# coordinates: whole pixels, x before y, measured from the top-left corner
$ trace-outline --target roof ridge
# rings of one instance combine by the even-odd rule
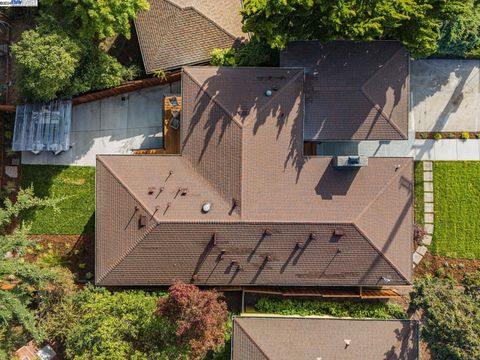
[[[139,243],[145,239],[159,224],[158,223],[154,223],[138,238],[122,256],[106,271],[104,273],[97,281],[97,283],[99,283],[107,277],[120,263],[124,261],[127,256],[137,247]]]
[[[101,156],[97,156],[97,159],[113,177],[117,182],[118,184],[122,186],[133,199],[136,202],[143,208],[145,212],[149,214],[155,221],[154,227],[158,226],[158,223],[151,213],[145,206],[133,193],[119,178],[117,174],[101,159]],[[97,280],[97,282],[101,282],[122,260],[131,252],[129,248],[113,265],[111,265]],[[140,237],[140,241],[144,235],[146,235],[151,232],[152,229],[147,229],[144,234]],[[137,245],[139,240],[134,241],[133,248]]]
[[[392,263],[389,258],[387,258],[385,254],[375,245],[358,224],[354,223],[351,224],[357,229],[357,230],[365,239],[372,247],[392,268],[400,277],[408,283],[410,283],[410,282],[407,277],[403,274],[403,272],[399,270],[397,266]]]
[[[353,221],[355,223],[360,220],[363,215],[369,210],[373,203],[374,203],[379,199],[392,183],[392,182],[400,176],[401,172],[402,171],[397,171],[395,175],[390,178],[390,179],[379,192],[377,192],[373,199],[364,208]],[[406,167],[407,167],[408,163],[403,164],[398,170],[402,170]]]
[[[149,215],[153,217],[153,214],[148,210],[146,206],[134,193],[120,178],[112,168],[104,162],[102,158],[104,156],[97,156],[97,160],[101,162],[105,167],[112,175],[123,188],[135,199]]]
[[[169,32],[175,22],[176,19],[180,16],[182,12],[182,8],[171,0],[161,0],[166,2],[175,8],[175,12],[174,19],[166,24],[165,25],[167,26],[167,30],[165,31]],[[158,45],[158,49],[162,49],[162,43],[166,43],[169,39],[168,37],[161,37]],[[159,53],[161,51],[157,51],[156,53],[155,51],[155,63],[159,62],[158,61]]]
[[[273,96],[264,104],[257,110],[257,114],[261,113],[268,105],[284,91],[292,83],[296,80],[299,76],[304,74],[304,69],[302,68],[295,69],[293,68],[286,68],[286,70],[295,71],[296,69],[297,73],[289,80],[277,91],[276,91],[274,96]],[[243,126],[248,126],[250,122],[252,117],[250,115],[245,122]]]
[[[378,73],[387,67],[399,54],[399,53],[403,51],[403,47],[400,47],[383,65],[383,66],[377,69],[362,85],[360,89],[362,93],[375,108],[378,112],[386,121],[398,134],[404,138],[408,138],[408,134],[405,134],[385,113],[382,107],[375,102],[371,97],[366,90],[366,87]]]
[[[237,39],[237,36],[234,35],[221,26],[212,19],[199,10],[193,6],[190,5],[183,8],[182,9],[183,11],[188,10],[192,10],[196,13],[204,18],[209,22],[211,23],[221,31],[225,33],[225,34],[229,36],[233,39]]]
[[[253,344],[262,354],[267,360],[270,360],[270,358],[263,350],[254,339],[247,331],[239,322],[240,321],[236,321],[236,323],[247,337],[250,339]],[[239,317],[235,317],[237,318],[241,318],[241,316]]]
[[[242,123],[235,118],[219,100],[215,98],[205,89],[203,85],[202,85],[190,74],[188,70],[191,66],[187,66],[182,69],[182,73],[186,74],[200,89],[201,90],[207,94],[211,100],[215,102],[239,127],[241,130],[243,127],[243,123]]]

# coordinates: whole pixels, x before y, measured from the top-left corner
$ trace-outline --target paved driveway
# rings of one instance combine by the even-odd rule
[[[479,105],[480,83],[479,70],[480,60],[458,60],[426,59],[411,62],[411,107],[415,124],[415,131],[419,132],[480,131]]]
[[[178,94],[180,90],[180,82],[171,85],[149,88],[80,105],[74,106],[72,116],[71,149],[56,156],[49,152],[43,152],[37,155],[27,152],[22,153],[22,164],[73,165],[95,165],[96,154],[128,154],[133,149],[159,148],[163,143],[163,130],[162,126],[163,106],[163,98],[165,94]]]

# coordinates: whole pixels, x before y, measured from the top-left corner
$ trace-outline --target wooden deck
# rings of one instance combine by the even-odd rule
[[[331,298],[347,298],[370,299],[386,299],[400,296],[397,292],[391,289],[329,289],[309,288],[296,289],[266,288],[247,287],[242,289],[245,293],[272,295],[286,297],[308,297]]]
[[[170,127],[170,123],[172,119],[172,111],[181,111],[182,97],[180,96],[176,96],[178,104],[177,106],[171,106],[171,105],[168,99],[173,96],[164,96],[163,126],[164,148],[160,149],[146,149],[134,150],[133,153],[138,155],[153,154],[180,154],[180,129],[174,129]]]

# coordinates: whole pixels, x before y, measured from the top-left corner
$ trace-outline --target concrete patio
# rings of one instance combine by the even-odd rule
[[[164,95],[180,93],[180,82],[167,85],[149,88],[88,103],[74,106],[72,116],[71,149],[56,156],[50,152],[43,152],[37,155],[29,152],[22,153],[22,164],[67,165],[79,165],[94,166],[96,154],[128,154],[135,149],[160,148],[163,144],[163,129],[162,125],[163,111],[163,99]]]
[[[479,116],[480,106],[480,79],[479,72],[480,60],[458,60],[436,59],[421,60],[411,61],[411,111],[413,115],[416,132],[429,132],[480,131],[480,120]]]

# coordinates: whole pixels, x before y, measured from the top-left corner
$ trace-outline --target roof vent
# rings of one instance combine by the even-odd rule
[[[154,193],[155,189],[155,187],[148,187],[148,194],[151,195]]]
[[[382,280],[386,283],[390,283],[392,281],[391,279],[384,276],[382,276],[381,279]]]
[[[350,346],[351,342],[351,340],[349,339],[344,339],[345,344],[345,348],[346,347]]]
[[[145,227],[146,225],[146,216],[142,215],[140,215],[138,222],[139,229],[140,228]]]
[[[212,203],[210,202],[207,202],[203,203],[202,207],[202,211],[203,213],[207,213],[211,210],[212,206]]]
[[[182,196],[186,196],[188,192],[188,189],[186,188],[179,188],[180,195]]]
[[[299,249],[303,249],[304,247],[304,243],[302,242],[297,242],[296,245]]]
[[[367,166],[368,164],[368,157],[366,156],[360,156],[354,155],[356,156],[336,156],[334,159],[334,165],[336,168],[349,169],[353,169]]]
[[[271,230],[267,228],[264,230],[264,236],[271,236],[273,234]]]
[[[310,235],[310,239],[312,240],[316,240],[317,239],[317,235],[316,234],[312,232]]]
[[[264,96],[271,97],[273,93],[272,90],[268,89],[267,89],[264,94],[266,95]]]
[[[336,228],[334,231],[334,236],[340,237],[345,235],[345,232],[343,228]]]

